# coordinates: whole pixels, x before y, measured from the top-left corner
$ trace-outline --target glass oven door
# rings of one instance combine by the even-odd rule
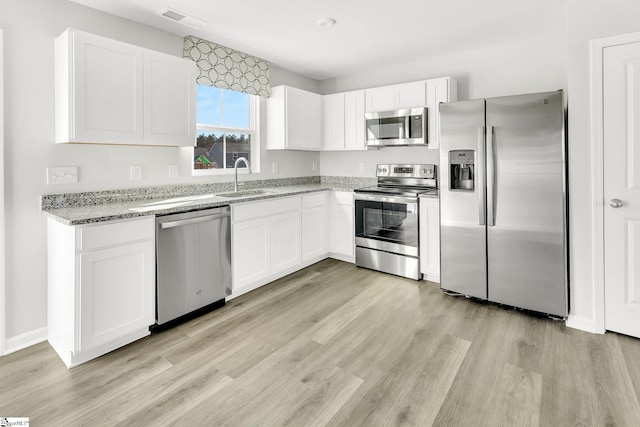
[[[355,230],[356,246],[372,248],[405,255],[418,256],[418,203],[417,198],[381,196],[383,195],[355,194]]]

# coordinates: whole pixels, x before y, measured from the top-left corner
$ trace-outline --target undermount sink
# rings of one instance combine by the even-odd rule
[[[234,198],[254,196],[259,196],[264,195],[275,194],[276,192],[271,190],[261,189],[254,190],[246,190],[234,192],[219,193],[215,196],[221,197]]]

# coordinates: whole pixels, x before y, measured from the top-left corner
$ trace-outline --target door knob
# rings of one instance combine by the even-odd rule
[[[621,200],[617,199],[611,199],[609,203],[609,205],[613,208],[619,208],[623,206],[623,202]]]

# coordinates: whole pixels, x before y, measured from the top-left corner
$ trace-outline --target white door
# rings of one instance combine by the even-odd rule
[[[605,328],[609,330],[640,337],[640,42],[609,47],[604,49],[604,158],[604,210],[605,230],[604,234],[605,274]]]

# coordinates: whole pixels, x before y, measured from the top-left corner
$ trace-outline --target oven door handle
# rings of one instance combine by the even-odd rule
[[[389,196],[373,195],[359,193],[355,193],[354,200],[372,201],[379,202],[397,203],[412,204],[417,204],[419,198],[415,197]]]

